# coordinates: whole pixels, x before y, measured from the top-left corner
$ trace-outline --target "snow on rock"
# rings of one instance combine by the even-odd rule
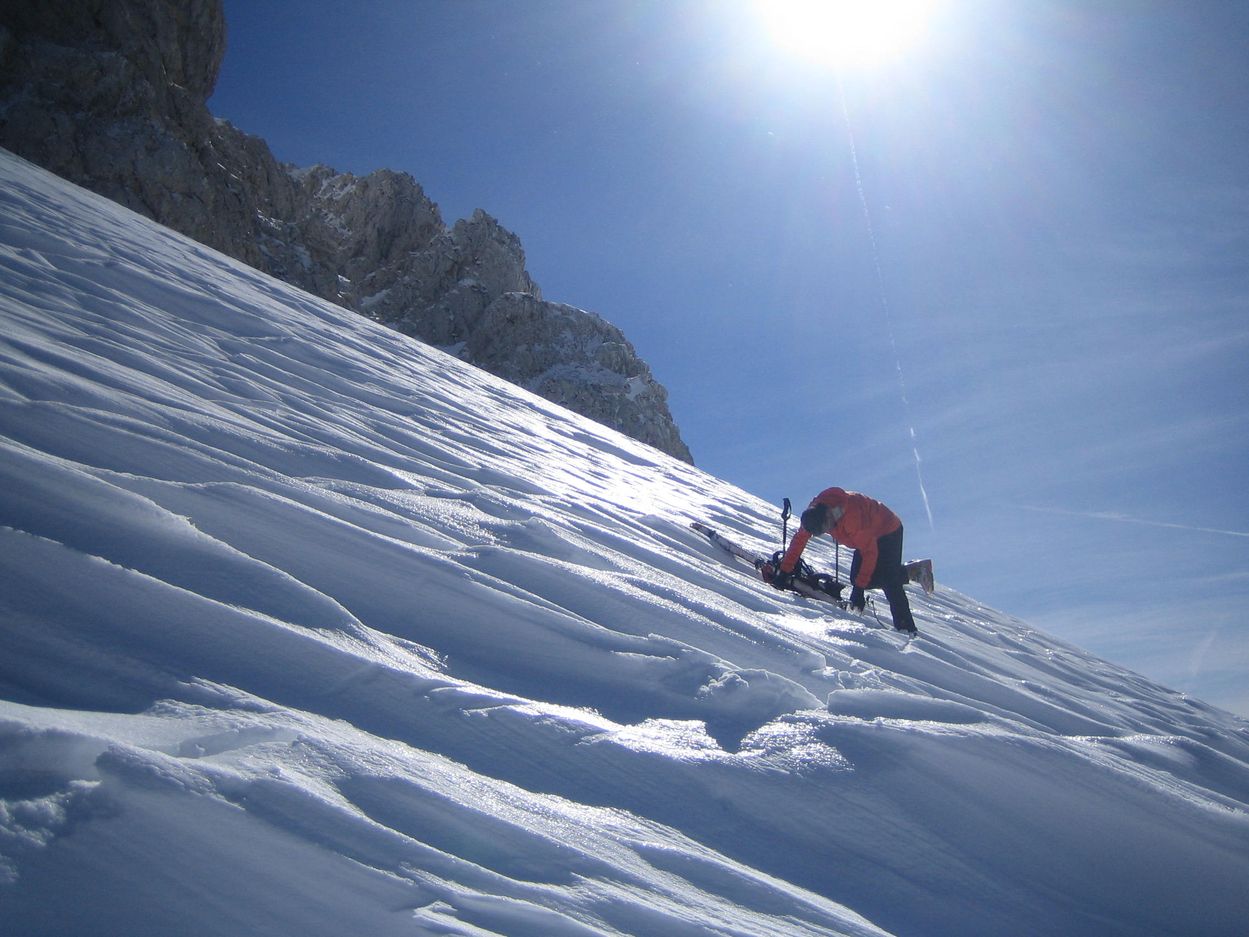
[[[767,935],[1238,935],[1249,917],[1249,724],[1030,629],[947,588],[913,598],[921,636],[910,642],[875,623],[773,592],[688,526],[699,519],[760,550],[773,548],[775,508],[686,464],[174,234],[3,153],[0,160],[0,932],[7,934],[148,934]],[[833,552],[813,544],[811,560],[828,568]]]

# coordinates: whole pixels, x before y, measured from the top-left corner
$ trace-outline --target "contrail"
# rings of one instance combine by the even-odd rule
[[[1244,538],[1249,538],[1249,532],[1189,525],[1138,518],[1114,512],[1096,511],[1077,511],[1067,509],[1020,504],[1015,506],[1021,509],[1034,512],[1112,521],[1193,532],[1206,533]]]
[[[905,379],[896,343],[893,323],[887,297],[877,242],[857,156],[857,149],[841,80],[838,75],[837,84],[842,114],[849,142],[857,191],[869,238],[877,284],[879,302],[885,319],[890,346],[893,354],[900,394],[903,404],[909,431],[919,488],[931,530],[935,530],[933,516],[922,473],[922,461],[918,448],[916,432],[911,414]]]

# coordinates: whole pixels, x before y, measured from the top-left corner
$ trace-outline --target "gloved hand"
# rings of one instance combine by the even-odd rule
[[[790,588],[794,578],[792,573],[786,573],[781,571],[779,567],[767,562],[761,569],[763,579],[770,585],[779,590],[784,590]]]
[[[851,609],[857,612],[862,612],[865,607],[865,597],[863,589],[857,586],[853,586],[849,601],[849,605]]]

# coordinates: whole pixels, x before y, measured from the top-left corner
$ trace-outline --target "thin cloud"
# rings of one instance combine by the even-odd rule
[[[1020,504],[1017,508],[1033,512],[1112,521],[1155,527],[1245,538],[1249,538],[1249,532],[1182,524],[1138,518],[1117,512],[1101,511],[1078,511],[1067,509]]]

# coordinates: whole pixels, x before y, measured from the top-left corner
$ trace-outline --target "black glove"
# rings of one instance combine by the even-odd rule
[[[865,598],[863,589],[857,586],[853,586],[849,601],[849,605],[851,609],[857,612],[862,612],[865,607]]]
[[[794,577],[792,573],[786,573],[780,570],[780,568],[770,563],[766,563],[762,569],[762,574],[765,581],[778,590],[785,590],[791,587]]]

